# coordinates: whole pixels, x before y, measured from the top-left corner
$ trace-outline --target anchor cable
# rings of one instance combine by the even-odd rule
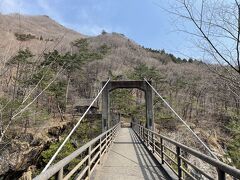
[[[208,151],[211,155],[213,157],[218,160],[219,160],[218,158],[212,151],[198,136],[190,127],[177,113],[169,104],[156,90],[148,81],[145,77],[144,79],[145,81],[153,90],[162,100],[170,109],[178,118],[187,128],[199,141]]]
[[[45,167],[41,173],[45,172],[49,167],[56,157],[63,147],[70,137],[74,132],[79,125],[82,120],[88,112],[94,103],[98,98],[107,85],[110,80],[110,77],[99,92],[95,98],[84,113],[81,117],[77,123],[73,128],[71,131],[60,146],[50,160]]]

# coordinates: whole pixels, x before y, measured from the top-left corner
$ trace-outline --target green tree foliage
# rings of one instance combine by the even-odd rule
[[[47,164],[59,147],[62,143],[64,141],[59,141],[61,142],[52,143],[49,148],[41,153],[42,159],[43,162]],[[76,150],[76,149],[70,141],[68,141],[63,148],[54,161],[55,164],[57,162],[69,155]]]
[[[39,86],[43,89],[51,80],[57,72],[61,69],[66,77],[66,80],[62,79],[58,79],[51,85],[47,91],[48,95],[55,99],[51,99],[51,107],[56,107],[61,112],[65,110],[67,101],[68,86],[69,86],[71,79],[75,72],[81,70],[82,66],[86,63],[94,60],[101,59],[108,52],[109,48],[105,45],[101,46],[98,50],[94,51],[88,47],[89,45],[86,39],[80,39],[73,42],[72,45],[77,48],[78,52],[72,53],[68,52],[64,54],[61,54],[56,50],[44,54],[44,59],[39,65],[36,71],[26,83],[29,85],[36,85],[42,78],[42,80]],[[53,112],[50,109],[49,112]],[[49,106],[49,101],[48,104]]]
[[[193,63],[193,59],[191,58],[189,58],[188,62],[191,63]]]
[[[87,41],[87,39],[79,39],[77,40],[76,40],[73,42],[72,43],[73,46],[78,48],[79,52],[83,51],[87,51],[89,47],[88,48],[89,44]]]
[[[135,67],[133,71],[134,72],[132,72],[127,76],[131,79],[138,80],[143,80],[145,78],[149,80],[159,80],[159,78],[161,78],[158,71],[157,72],[156,68],[152,67],[148,67],[145,63],[141,63]]]
[[[240,118],[239,116],[236,116],[232,117],[228,126],[227,127],[230,132],[232,136],[231,140],[227,143],[228,154],[231,158],[233,162],[233,163],[239,170],[240,166]]]
[[[34,59],[34,56],[28,48],[19,50],[17,54],[10,59],[6,64],[10,68],[14,69],[13,74],[9,81],[10,81],[9,85],[12,86],[8,92],[7,101],[2,103],[3,108],[5,103],[7,104],[5,109],[2,113],[2,116],[5,122],[11,118],[15,112],[17,112],[31,101],[41,92],[41,96],[30,106],[31,111],[37,111],[32,109],[34,106],[43,110],[46,109],[49,114],[54,113],[54,118],[58,111],[61,115],[61,119],[67,104],[67,96],[69,84],[71,83],[71,79],[74,74],[82,68],[85,63],[103,58],[110,49],[105,45],[101,46],[96,50],[91,49],[86,39],[81,39],[71,43],[78,51],[64,53],[60,53],[56,50],[44,54],[42,59]],[[43,94],[42,92],[49,84],[53,79],[54,81]],[[60,72],[59,77],[55,79],[55,76]],[[30,96],[27,95],[31,92]]]
[[[131,114],[132,108],[133,107],[135,102],[133,97],[132,92],[131,90],[121,89],[119,89],[112,92],[110,97],[111,101],[111,107],[114,112],[118,112],[129,116]]]
[[[44,60],[40,65],[40,67],[50,66],[51,68],[52,69],[56,71],[57,71],[58,68],[64,65],[64,61],[63,61],[62,57],[57,50],[52,51],[54,52],[45,53],[44,56]]]
[[[9,60],[6,64],[8,66],[15,69],[13,76],[13,85],[12,100],[15,101],[17,97],[18,98],[23,98],[25,94],[25,91],[26,87],[24,83],[31,75],[33,64],[33,59],[32,59],[34,55],[32,54],[28,48],[21,50],[19,50],[17,54],[10,59]]]
[[[168,57],[173,63],[187,63],[187,62],[191,63],[196,62],[200,62],[201,64],[201,61],[195,60],[194,60],[191,58],[188,59],[188,60],[184,58],[177,57],[174,55],[170,53],[165,52],[165,50],[164,49],[160,50],[150,48],[146,48],[143,46],[141,47],[148,51],[155,54],[156,56],[157,54],[164,55],[165,57],[165,58],[160,58],[160,61],[162,61],[166,64],[168,62],[165,62],[166,57]]]
[[[100,47],[98,50],[99,53],[103,55],[105,55],[109,52],[110,48],[111,47],[109,47],[105,44],[101,46]]]
[[[126,89],[118,89],[111,92],[110,96],[111,108],[111,112],[116,114],[120,113],[122,115],[126,118],[132,119],[133,118],[143,122],[145,121],[145,104],[139,103],[137,102],[136,97],[133,92],[134,92],[134,90]]]
[[[99,51],[94,51],[89,47],[89,43],[88,43],[87,39],[81,39],[74,41],[72,44],[73,46],[78,48],[78,50],[77,57],[78,61],[87,62],[93,60],[95,60],[102,59],[104,55],[108,52],[109,48],[105,45],[101,46],[98,50]]]
[[[61,80],[57,80],[59,81],[54,82],[49,88],[47,91],[49,94],[50,95],[54,97],[55,99],[55,101],[60,108],[65,110],[65,100],[66,84],[67,84],[66,81]]]
[[[73,71],[74,73],[76,70],[80,70],[83,64],[84,64],[84,60],[83,60],[79,57],[77,57],[77,54],[75,54],[71,55],[68,51],[66,54],[62,56],[63,66],[64,64],[64,69],[66,69],[66,72],[69,77]]]
[[[101,34],[104,35],[108,33],[104,30],[102,30]]]
[[[10,65],[15,65],[19,64],[32,63],[32,61],[29,61],[29,58],[33,57],[33,55],[29,49],[27,48],[23,50],[19,50],[17,54],[18,55],[16,55],[12,58],[11,58],[7,64]]]
[[[27,86],[34,86],[39,83],[39,82],[42,78],[42,80],[40,84],[39,87],[42,89],[47,86],[48,82],[52,79],[55,73],[55,72],[50,69],[47,67],[43,67],[38,69],[37,69],[35,73],[28,79],[24,82]]]
[[[81,126],[78,127],[75,132],[67,142],[63,148],[58,155],[54,162],[55,163],[59,161],[69,155],[73,152],[78,148],[82,146],[101,133],[101,121],[90,121],[88,120],[81,123]],[[41,153],[42,164],[43,163],[44,164],[48,163],[51,158],[57,150],[61,144],[62,144],[63,140],[57,142],[51,143],[50,147],[46,150]],[[80,161],[81,157],[74,159],[66,169],[71,170],[76,163]],[[62,136],[67,136],[66,132],[70,132],[68,128]]]
[[[36,39],[36,37],[35,36],[31,34],[27,34],[15,33],[15,36],[18,41],[27,41],[32,39]]]
[[[7,65],[10,66],[15,67],[16,69],[15,79],[18,81],[21,81],[27,78],[27,77],[31,71],[32,65],[33,65],[33,61],[32,59],[34,55],[32,54],[28,48],[21,50],[12,58],[7,62]]]

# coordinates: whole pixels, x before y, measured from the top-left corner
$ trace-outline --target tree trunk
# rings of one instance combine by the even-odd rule
[[[70,81],[70,76],[68,76],[68,78],[66,90],[65,103],[65,112],[67,108],[68,96],[69,89]]]
[[[59,105],[59,102],[57,106],[58,106],[59,113],[61,118],[61,121],[64,121],[64,119],[62,111]]]

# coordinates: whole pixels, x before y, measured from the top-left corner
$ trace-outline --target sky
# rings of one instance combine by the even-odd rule
[[[4,14],[13,13],[18,13],[30,15],[47,15],[61,24],[67,27],[75,30],[83,34],[94,36],[100,34],[104,30],[108,32],[117,32],[123,34],[137,43],[146,47],[157,49],[164,49],[168,52],[180,57],[187,57],[199,58],[199,55],[193,44],[190,36],[177,30],[177,17],[165,10],[170,8],[174,0],[0,0],[0,12]],[[192,28],[190,24],[188,28]]]

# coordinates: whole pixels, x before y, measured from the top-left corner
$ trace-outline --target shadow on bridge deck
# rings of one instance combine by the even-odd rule
[[[97,168],[93,174],[91,179],[96,180],[133,180],[146,179],[150,180],[165,179],[171,179],[165,172],[161,165],[154,159],[136,135],[131,128],[121,128],[109,151],[103,159],[102,164],[99,166]]]

